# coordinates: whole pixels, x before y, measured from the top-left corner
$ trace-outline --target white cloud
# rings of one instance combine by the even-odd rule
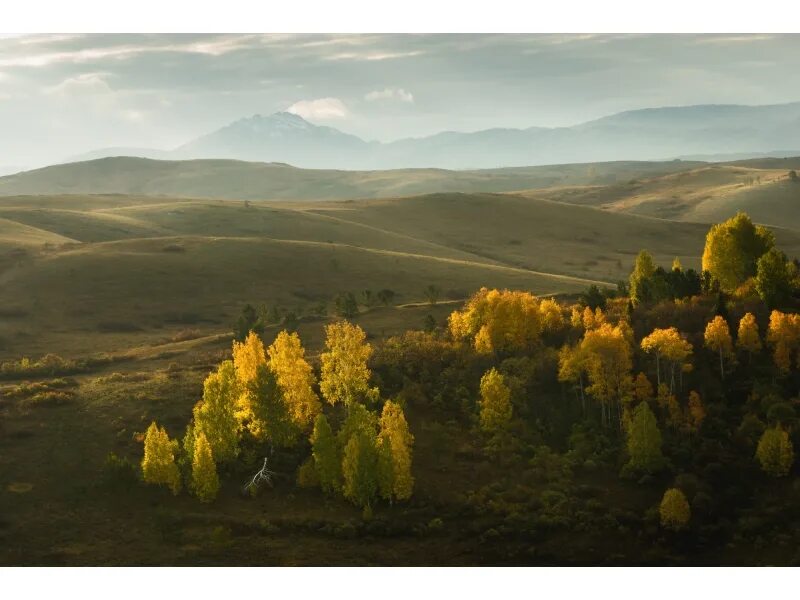
[[[349,117],[349,111],[344,103],[338,98],[329,97],[310,100],[303,100],[296,102],[289,107],[286,111],[308,119],[318,119],[322,120],[333,119],[341,119]]]
[[[425,54],[423,50],[414,50],[416,51],[398,52],[392,52],[370,51],[362,53],[352,52],[345,52],[327,55],[321,57],[325,60],[333,61],[348,60],[380,61],[384,60],[413,57]]]
[[[84,73],[67,79],[56,85],[44,89],[45,93],[70,97],[79,96],[95,96],[113,93],[113,91],[108,84],[105,79],[109,75],[104,73]]]
[[[370,102],[384,100],[397,100],[401,102],[410,103],[414,103],[414,98],[412,93],[401,88],[386,88],[382,90],[375,90],[368,93],[364,96],[365,100]]]

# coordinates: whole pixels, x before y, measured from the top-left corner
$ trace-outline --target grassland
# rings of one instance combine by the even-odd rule
[[[800,228],[800,183],[789,181],[787,169],[745,165],[707,166],[655,177],[649,177],[606,186],[563,186],[526,193],[529,197],[602,208],[606,210],[676,220],[696,222],[719,222],[742,210],[748,213],[757,222],[774,226],[796,229]]]
[[[0,178],[0,195],[116,194],[227,199],[290,200],[318,200],[391,197],[440,192],[496,192],[563,185],[600,184],[685,170],[704,163],[675,161],[661,162],[624,161],[601,163],[457,171],[441,169],[404,169],[377,171],[356,171],[299,169],[286,164],[215,160],[166,161],[126,157],[116,157],[47,167]]]
[[[592,283],[611,286],[627,276],[636,252],[647,247],[662,264],[678,255],[686,266],[698,267],[708,220],[725,217],[738,207],[751,211],[757,221],[778,224],[778,245],[792,255],[800,254],[800,227],[791,208],[796,196],[784,170],[767,165],[692,168],[679,173],[625,172],[625,183],[586,184],[603,175],[578,165],[568,186],[552,171],[556,187],[513,193],[501,186],[488,192],[446,193],[356,201],[295,202],[224,200],[116,194],[96,195],[10,196],[0,198],[0,356],[5,360],[54,352],[68,358],[103,357],[89,368],[55,381],[50,377],[29,378],[53,394],[44,394],[17,380],[0,384],[0,564],[515,564],[519,563],[598,564],[598,548],[608,564],[649,561],[634,531],[618,535],[612,549],[603,535],[587,533],[565,553],[558,537],[545,538],[517,554],[478,535],[481,524],[457,515],[468,491],[493,482],[498,473],[468,430],[433,418],[421,410],[408,413],[417,441],[417,492],[411,505],[379,508],[374,523],[393,523],[391,532],[366,530],[355,508],[294,486],[292,469],[283,468],[275,490],[253,501],[238,496],[240,472],[225,472],[223,494],[211,509],[186,496],[175,499],[138,486],[121,495],[103,487],[103,462],[109,450],[135,460],[142,450],[138,436],[155,417],[178,436],[202,390],[202,378],[229,352],[231,325],[244,303],[277,305],[303,314],[298,330],[314,361],[321,347],[323,326],[330,317],[309,314],[321,302],[331,311],[333,298],[340,292],[388,288],[399,294],[394,306],[364,308],[355,319],[374,340],[420,326],[429,314],[439,323],[468,295],[481,286],[527,289],[539,294],[576,293]],[[613,471],[587,474],[580,484],[593,490],[602,506],[641,515],[652,500]],[[697,550],[695,562],[739,561],[733,549],[726,557]],[[431,284],[442,288],[442,301],[428,305],[422,291]],[[413,188],[389,185],[376,176],[383,195],[392,196]],[[432,525],[445,509],[449,512],[444,528]]]

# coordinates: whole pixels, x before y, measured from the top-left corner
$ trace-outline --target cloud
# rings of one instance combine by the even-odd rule
[[[89,95],[93,96],[102,95],[113,93],[112,89],[104,79],[109,75],[105,73],[85,73],[72,77],[68,78],[56,85],[47,88],[43,91],[47,94],[59,95],[72,97],[77,96],[85,96]]]
[[[375,90],[368,93],[364,96],[364,100],[371,102],[383,100],[397,100],[406,103],[414,103],[414,97],[412,93],[407,91],[402,88],[385,88],[382,90]]]
[[[741,35],[712,35],[700,37],[695,41],[695,44],[703,45],[712,44],[724,44],[749,43],[763,41],[770,41],[775,39],[776,35],[766,34],[745,34]]]
[[[335,119],[343,119],[349,117],[349,112],[345,104],[338,98],[328,97],[310,100],[303,100],[296,102],[289,107],[286,111],[308,119],[318,119],[322,120]]]

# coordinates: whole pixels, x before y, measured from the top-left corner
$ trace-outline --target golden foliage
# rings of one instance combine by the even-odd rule
[[[267,364],[266,353],[263,343],[256,333],[250,332],[243,343],[233,341],[233,361],[238,379],[245,386],[250,384],[256,380],[259,368]]]
[[[621,401],[630,394],[632,387],[632,379],[630,373],[632,367],[631,350],[626,329],[620,325],[612,326],[607,323],[602,323],[599,327],[586,331],[580,346],[585,358],[586,368],[591,385],[586,390],[601,403],[610,403],[615,400]]]
[[[675,327],[665,329],[657,328],[649,335],[642,339],[640,345],[643,351],[656,355],[656,366],[658,383],[661,384],[661,363],[663,359],[670,366],[671,388],[674,388],[674,377],[676,369],[686,370],[689,366],[688,359],[691,355],[693,348],[691,344],[683,338]]]
[[[638,401],[646,401],[652,399],[654,396],[654,389],[650,381],[644,373],[640,372],[635,378],[633,386],[633,396]]]
[[[543,325],[539,299],[526,292],[483,288],[469,299],[462,311],[455,311],[450,315],[448,323],[450,332],[454,339],[471,341],[476,351],[480,353],[488,353],[528,349],[539,341]],[[552,318],[552,310],[548,308],[548,317]]]
[[[539,305],[539,310],[541,318],[541,322],[542,330],[549,333],[554,333],[564,329],[565,322],[561,307],[555,300],[548,298],[541,301]]]
[[[381,496],[388,500],[396,499],[403,500],[410,498],[413,490],[414,479],[411,473],[412,457],[412,449],[414,438],[410,431],[402,409],[398,404],[388,400],[384,405],[380,421],[380,432],[378,436],[379,470],[383,473],[379,480]]]
[[[373,352],[371,345],[366,342],[366,334],[361,328],[346,321],[326,325],[326,351],[321,354],[321,376],[320,387],[323,397],[331,404],[341,402],[348,406],[356,402],[363,402],[370,392],[368,384],[371,372],[366,364]]]
[[[713,277],[719,281],[723,290],[731,292],[756,273],[756,261],[774,245],[774,235],[762,226],[755,226],[746,213],[740,212],[737,215],[722,223],[713,225],[707,235],[702,260],[702,270],[710,272]]]
[[[782,373],[790,373],[793,364],[792,355],[800,352],[800,314],[786,314],[774,309],[771,314],[766,341],[773,346],[773,360]],[[800,363],[800,356],[796,357],[795,364]]]
[[[505,381],[504,376],[493,367],[483,375],[480,384],[480,423],[483,430],[489,433],[496,433],[506,428],[510,423],[512,416],[511,392]]]
[[[671,488],[666,491],[659,506],[659,510],[661,525],[666,528],[671,530],[678,531],[686,527],[691,519],[691,512],[689,504],[683,492],[676,488]]]
[[[238,455],[239,431],[239,419],[237,415],[237,408],[240,402],[241,390],[233,362],[229,360],[220,364],[216,372],[210,373],[204,382],[203,400],[194,407],[193,413],[196,431],[204,433],[207,440],[212,449],[213,456],[217,462],[227,462],[234,459]]]
[[[311,427],[317,415],[321,410],[321,404],[316,394],[313,390],[315,379],[312,367],[305,359],[305,351],[297,333],[289,333],[285,330],[280,332],[273,343],[267,350],[269,358],[269,366],[275,376],[283,396],[283,399],[291,418],[300,429],[305,430]]]
[[[744,315],[740,321],[738,331],[736,344],[739,349],[747,352],[752,355],[761,351],[762,347],[758,326],[755,316],[749,312]]]
[[[765,430],[759,441],[756,453],[756,457],[759,461],[763,470],[768,474],[775,477],[779,477],[788,475],[794,460],[793,447],[787,432],[777,427]]]
[[[176,496],[181,490],[181,480],[179,471],[175,461],[175,451],[178,444],[170,440],[165,429],[159,427],[154,420],[147,430],[144,443],[144,456],[141,464],[144,481],[151,484],[168,486]]]
[[[688,419],[690,428],[694,431],[699,430],[706,416],[706,412],[699,394],[695,391],[690,391],[688,402]]]
[[[587,331],[598,328],[606,322],[606,318],[601,308],[597,307],[594,311],[588,306],[586,306],[582,315],[582,322],[583,328]]]
[[[214,500],[218,493],[220,485],[216,469],[216,464],[213,457],[211,447],[204,433],[200,432],[196,436],[194,444],[194,453],[192,463],[192,490],[201,502],[210,502]]]
[[[724,362],[726,359],[731,360],[734,356],[733,347],[733,343],[727,322],[722,316],[718,315],[707,324],[704,334],[704,340],[705,346],[719,354],[720,370],[722,376],[724,377]]]

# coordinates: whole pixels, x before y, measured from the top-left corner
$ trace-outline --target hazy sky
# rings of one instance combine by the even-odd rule
[[[368,139],[389,140],[447,130],[570,125],[623,110],[646,107],[708,103],[770,104],[800,100],[800,35],[608,35],[203,35],[0,35],[0,165],[34,166],[105,146],[135,146],[168,149],[243,117],[289,109],[316,123],[330,125]]]

